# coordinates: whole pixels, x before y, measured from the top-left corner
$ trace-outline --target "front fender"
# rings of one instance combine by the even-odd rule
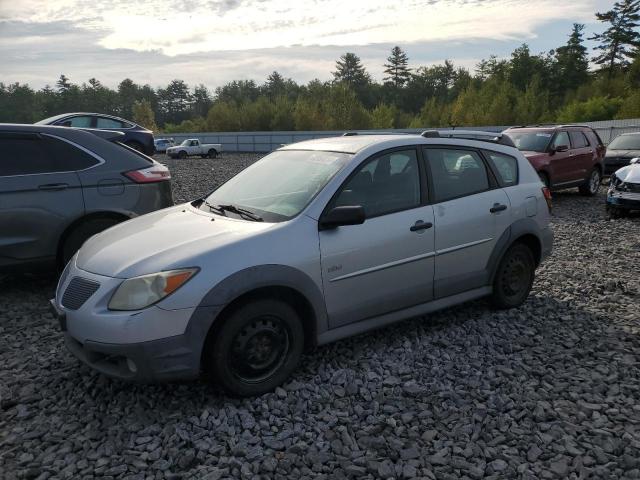
[[[286,287],[296,291],[306,299],[313,310],[315,322],[313,330],[318,335],[326,331],[328,327],[326,307],[320,287],[305,273],[295,268],[283,265],[270,264],[246,268],[235,273],[221,281],[207,292],[195,310],[189,322],[185,333],[190,337],[201,339],[202,347],[211,327],[225,307],[241,296],[261,288],[270,287]]]

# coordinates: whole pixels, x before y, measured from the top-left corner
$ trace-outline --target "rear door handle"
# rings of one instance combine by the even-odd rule
[[[52,191],[64,190],[70,186],[66,183],[54,183],[50,184],[44,184],[37,187],[41,190],[45,190]]]
[[[503,204],[496,203],[490,208],[490,212],[493,213],[495,213],[506,210],[507,208],[507,206]]]
[[[418,220],[414,225],[410,227],[410,231],[414,232],[419,231],[425,230],[430,228],[434,225],[430,222],[423,222],[422,220]]]

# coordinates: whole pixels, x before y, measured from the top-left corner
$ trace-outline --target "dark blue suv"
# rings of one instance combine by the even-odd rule
[[[125,134],[121,141],[130,147],[147,155],[153,155],[155,151],[153,132],[145,128],[130,121],[117,117],[103,114],[78,112],[76,113],[67,113],[47,118],[36,123],[40,125],[49,125],[108,130],[116,130]]]

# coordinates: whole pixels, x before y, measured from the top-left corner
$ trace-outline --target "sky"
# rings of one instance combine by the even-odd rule
[[[82,83],[93,77],[114,88],[124,77],[157,88],[178,77],[191,85],[203,84],[212,89],[235,79],[252,79],[261,84],[273,70],[304,84],[313,79],[329,80],[337,58],[347,51],[356,53],[375,80],[382,81],[385,59],[395,44],[407,51],[411,67],[435,64],[450,58],[456,65],[473,69],[479,60],[493,54],[505,58],[522,43],[528,43],[535,54],[565,44],[573,22],[585,23],[587,36],[604,29],[595,20],[594,12],[610,10],[614,0],[359,0],[63,0],[0,0],[0,81],[27,83],[36,89],[54,83],[62,73],[76,83]]]

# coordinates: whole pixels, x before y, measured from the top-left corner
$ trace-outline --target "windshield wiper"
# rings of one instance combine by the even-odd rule
[[[251,211],[236,206],[232,204],[227,204],[225,205],[217,205],[214,207],[224,211],[228,211],[239,215],[242,217],[251,219],[252,220],[260,222],[263,221],[263,218]]]
[[[232,204],[220,205],[214,205],[209,203],[204,199],[203,202],[209,209],[223,215],[225,211],[226,211],[240,215],[241,217],[255,221],[262,222],[263,218],[253,212],[236,206]]]

